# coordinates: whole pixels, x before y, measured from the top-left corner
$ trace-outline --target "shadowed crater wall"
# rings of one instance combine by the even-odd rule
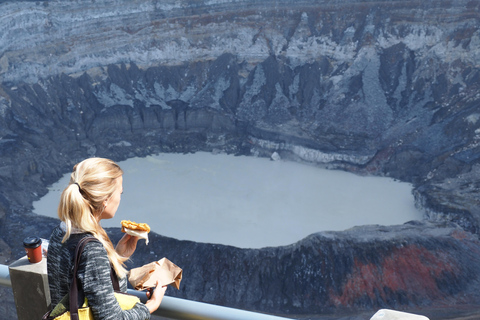
[[[181,290],[167,292],[173,296],[260,311],[287,314],[339,313],[376,310],[382,306],[399,309],[451,307],[478,305],[479,206],[478,196],[480,124],[478,3],[474,1],[345,1],[341,3],[330,1],[134,1],[111,0],[99,2],[29,1],[0,1],[0,263],[8,264],[23,254],[21,243],[26,234],[38,234],[46,239],[57,221],[32,214],[32,203],[47,192],[47,186],[56,181],[78,161],[94,155],[118,160],[161,152],[184,152],[207,151],[267,157],[277,151],[283,158],[366,175],[386,176],[413,183],[418,206],[425,210],[425,220],[392,227],[364,226],[341,232],[318,232],[290,246],[252,250],[174,240],[154,235],[155,246],[139,249],[131,263],[138,265],[166,255],[185,269]],[[111,229],[112,239],[120,236],[118,229]],[[3,304],[0,309],[12,313],[11,308]]]

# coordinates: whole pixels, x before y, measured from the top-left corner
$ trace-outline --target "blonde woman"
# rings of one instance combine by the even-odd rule
[[[150,315],[158,308],[163,298],[166,287],[157,288],[146,303],[137,303],[133,309],[124,311],[120,307],[114,295],[111,273],[113,267],[113,274],[119,279],[120,289],[125,292],[127,288],[126,272],[124,262],[132,255],[136,247],[139,238],[125,234],[115,248],[100,224],[100,220],[113,218],[120,203],[122,191],[123,172],[119,166],[111,160],[100,158],[91,158],[83,161],[74,166],[69,184],[62,193],[58,210],[58,214],[61,221],[60,225],[54,229],[50,239],[47,264],[50,292],[53,307],[68,293],[72,278],[74,251],[79,240],[84,237],[95,237],[97,241],[91,241],[87,243],[80,260],[77,280],[80,289],[84,292],[96,320],[111,319],[150,319]]]

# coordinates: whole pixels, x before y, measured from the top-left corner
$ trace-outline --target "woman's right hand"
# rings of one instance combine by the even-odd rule
[[[164,296],[167,286],[165,286],[159,287],[158,280],[156,283],[156,288],[152,291],[154,292],[146,295],[150,298],[149,299],[145,304],[149,310],[151,314],[157,310]]]
[[[119,241],[115,249],[118,254],[123,257],[128,258],[135,252],[136,248],[139,238],[128,234],[125,234]]]

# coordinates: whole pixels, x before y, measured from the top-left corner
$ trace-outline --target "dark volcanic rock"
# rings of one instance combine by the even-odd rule
[[[408,223],[401,226],[391,227],[370,226],[354,228],[344,232],[323,232],[312,235],[290,246],[259,249],[245,249],[175,240],[156,235],[152,236],[151,245],[139,247],[133,259],[134,264],[148,263],[152,259],[168,256],[185,270],[180,292],[169,288],[169,295],[212,303],[219,303],[236,307],[285,314],[303,313],[307,310],[312,313],[328,313],[337,310],[369,310],[387,307],[401,309],[414,305],[426,307],[434,305],[477,302],[478,296],[478,276],[480,269],[480,243],[477,237],[453,225],[421,223]],[[121,237],[120,232],[116,229],[110,231],[114,239]]]
[[[178,241],[157,236],[157,257],[168,256],[187,270],[182,290],[171,294],[191,299],[263,311],[290,313],[349,312],[387,307],[398,308],[459,306],[480,303],[475,287],[480,276],[477,264],[480,213],[478,196],[480,125],[479,66],[479,4],[474,1],[349,1],[339,2],[230,0],[226,1],[144,1],[109,0],[86,2],[42,1],[0,1],[0,205],[0,259],[7,264],[23,254],[20,244],[25,235],[34,233],[46,238],[57,221],[32,214],[32,202],[47,193],[47,186],[71,170],[74,163],[94,155],[120,160],[162,152],[183,152],[208,151],[269,157],[275,151],[285,158],[368,175],[382,175],[413,183],[418,206],[425,210],[426,221],[390,227],[363,227],[343,232],[315,234],[291,246],[254,250]],[[134,263],[141,264],[152,259],[151,248],[140,248]]]

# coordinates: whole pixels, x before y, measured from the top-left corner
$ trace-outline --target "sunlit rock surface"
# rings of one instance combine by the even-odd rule
[[[291,246],[254,251],[161,239],[161,250],[185,267],[184,288],[176,296],[270,312],[309,313],[372,310],[379,307],[409,308],[451,306],[480,303],[474,289],[480,276],[477,264],[479,219],[478,196],[480,125],[478,1],[341,1],[209,1],[0,1],[0,200],[1,258],[8,263],[23,253],[20,246],[23,235],[37,233],[46,238],[55,222],[30,215],[32,201],[46,193],[47,187],[83,158],[96,155],[117,160],[159,152],[193,152],[198,150],[270,157],[274,151],[283,159],[293,159],[364,174],[383,175],[414,183],[417,204],[424,209],[427,221],[392,227],[370,226],[342,232],[316,234]],[[152,258],[150,252],[138,253],[137,264]],[[217,266],[207,272],[206,263]]]

